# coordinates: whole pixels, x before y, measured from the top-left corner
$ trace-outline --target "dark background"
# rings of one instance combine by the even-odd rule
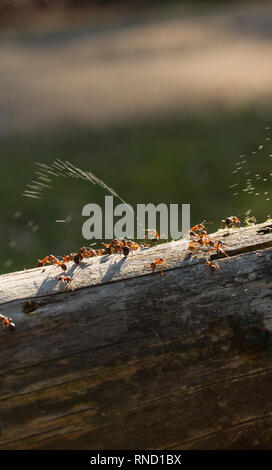
[[[44,191],[42,200],[21,197],[25,187],[35,178],[36,162],[52,163],[57,157],[91,171],[113,188],[129,203],[191,203],[192,224],[205,219],[214,223],[209,230],[215,230],[223,217],[240,214],[250,209],[260,223],[272,213],[271,203],[272,147],[270,143],[272,71],[272,5],[268,2],[201,2],[39,1],[1,1],[0,8],[0,92],[1,232],[0,272],[6,272],[35,266],[36,260],[49,254],[64,255],[86,244],[81,235],[83,205],[89,202],[103,203],[105,193],[97,186],[64,178],[54,178],[52,189]],[[254,190],[245,192],[247,178],[251,179]],[[69,222],[60,225],[54,221],[67,218]],[[228,187],[237,183],[234,189]]]

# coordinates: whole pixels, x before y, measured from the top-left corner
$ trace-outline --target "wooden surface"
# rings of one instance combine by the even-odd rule
[[[51,267],[34,269],[0,276],[0,313],[15,320],[16,332],[0,329],[0,449],[270,449],[272,445],[272,354],[270,334],[272,330],[272,225],[266,224],[218,232],[214,237],[222,240],[228,256],[218,260],[220,270],[213,273],[204,264],[212,253],[202,249],[190,254],[187,240],[173,242],[130,254],[127,259],[122,255],[110,255],[83,261],[79,267],[70,262],[67,274],[73,276],[72,289],[67,289],[56,280],[61,268]],[[150,263],[161,256],[166,259],[169,268],[162,273],[151,271]]]

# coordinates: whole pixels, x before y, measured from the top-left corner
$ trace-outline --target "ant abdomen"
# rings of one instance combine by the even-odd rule
[[[124,246],[123,249],[123,253],[126,258],[128,256],[130,251],[129,248],[130,247]]]
[[[73,257],[75,263],[78,264],[81,262],[82,258],[81,254],[79,253],[75,255],[74,258]]]

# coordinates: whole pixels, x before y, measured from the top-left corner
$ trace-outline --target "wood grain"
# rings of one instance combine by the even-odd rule
[[[126,260],[122,255],[105,256],[85,261],[79,266],[69,265],[68,275],[74,275],[73,290],[60,286],[56,278],[60,270],[54,267],[41,268],[0,276],[0,313],[13,318],[16,324],[16,332],[0,329],[0,449],[242,449],[270,449],[272,444],[272,364],[270,330],[272,326],[271,298],[272,294],[272,226],[267,223],[240,229],[224,230],[215,234],[214,238],[222,240],[228,256],[217,260],[221,269],[213,273],[203,264],[214,253],[201,249],[192,254],[188,250],[188,240],[183,240],[132,253]],[[168,269],[161,274],[151,270],[150,263],[159,256],[167,259]]]

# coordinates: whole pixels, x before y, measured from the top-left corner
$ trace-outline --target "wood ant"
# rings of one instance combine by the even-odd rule
[[[193,232],[201,232],[205,231],[205,227],[206,228],[204,224],[205,223],[200,223],[202,224],[198,224],[192,227],[191,230]]]
[[[10,317],[9,319],[1,314],[0,315],[0,322],[2,326],[7,328],[11,331],[14,331],[15,329],[15,324]]]
[[[229,255],[227,255],[227,254],[222,248],[222,241],[219,241],[215,242],[215,247],[214,247],[219,255],[219,253],[220,253],[227,257],[229,257]]]
[[[104,248],[100,249],[97,249],[96,251],[96,255],[98,256],[102,256],[108,254],[109,254],[106,249],[102,249]]]
[[[47,264],[59,266],[61,267],[63,271],[65,271],[67,270],[67,266],[65,262],[66,261],[67,261],[69,257],[66,257],[61,261],[53,255],[48,255],[50,256],[46,256],[43,260],[38,260],[37,263],[37,267],[42,267]]]
[[[163,265],[167,268],[168,266],[165,259],[163,258],[159,258],[157,259],[153,262],[151,263],[151,267],[154,272],[156,268],[159,265]],[[162,271],[161,269],[161,273],[162,275]]]
[[[196,249],[197,247],[193,241],[192,240],[189,244],[188,249],[192,251]]]
[[[211,272],[215,272],[216,270],[220,270],[220,268],[218,264],[219,263],[212,263],[211,261],[207,261],[206,260],[205,265],[210,268]]]
[[[53,264],[54,262],[58,262],[59,260],[53,255],[48,255],[50,256],[46,256],[44,259],[40,260],[40,258],[37,262],[37,267],[42,267],[47,264]]]
[[[79,264],[82,260],[84,258],[89,258],[93,256],[97,256],[97,251],[91,248],[81,247],[77,254],[73,254],[73,261],[77,264]]]
[[[189,244],[188,249],[192,251],[198,248],[198,244],[201,248],[202,247],[208,246],[213,249],[219,254],[223,254],[224,256],[229,257],[228,256],[222,248],[222,241],[215,241],[210,238],[207,234],[204,223],[196,225],[190,230],[190,236],[191,240]]]
[[[67,264],[62,261],[61,262],[59,261],[52,263],[57,266],[61,267],[61,268],[64,272],[67,271]]]
[[[239,219],[235,216],[230,216],[225,219],[221,220],[221,223],[225,225],[225,227],[230,228],[236,227],[240,227],[241,223]]]
[[[106,253],[104,254],[120,253],[123,249],[124,245],[125,246],[123,241],[122,240],[114,239],[108,244],[103,243],[103,244],[106,248]]]
[[[129,255],[130,251],[129,247],[126,245],[124,245],[123,248],[123,255],[126,257]]]
[[[145,237],[145,239],[150,241],[150,242],[154,243],[159,242],[157,241],[161,238],[160,237],[156,230],[152,229],[148,229],[148,233]]]
[[[64,264],[68,262],[73,261],[73,260],[75,253],[70,253],[72,254],[67,255],[62,258],[61,263],[65,263]]]
[[[81,253],[78,253],[74,255],[73,260],[76,264],[78,264],[82,261],[83,257],[82,257]]]
[[[58,276],[57,280],[60,282],[65,282],[67,285],[71,283],[72,282],[72,278],[68,276],[65,276],[61,275],[63,276]]]
[[[200,223],[202,224],[198,224],[192,227],[189,233],[191,238],[194,237],[202,237],[207,235],[206,228],[204,224],[204,222]],[[207,223],[206,221],[205,223]]]
[[[105,253],[103,254],[122,253],[123,253],[126,258],[130,252],[141,248],[141,246],[137,243],[130,240],[123,240],[115,239],[109,244],[107,244],[103,243],[103,244],[106,248]]]

